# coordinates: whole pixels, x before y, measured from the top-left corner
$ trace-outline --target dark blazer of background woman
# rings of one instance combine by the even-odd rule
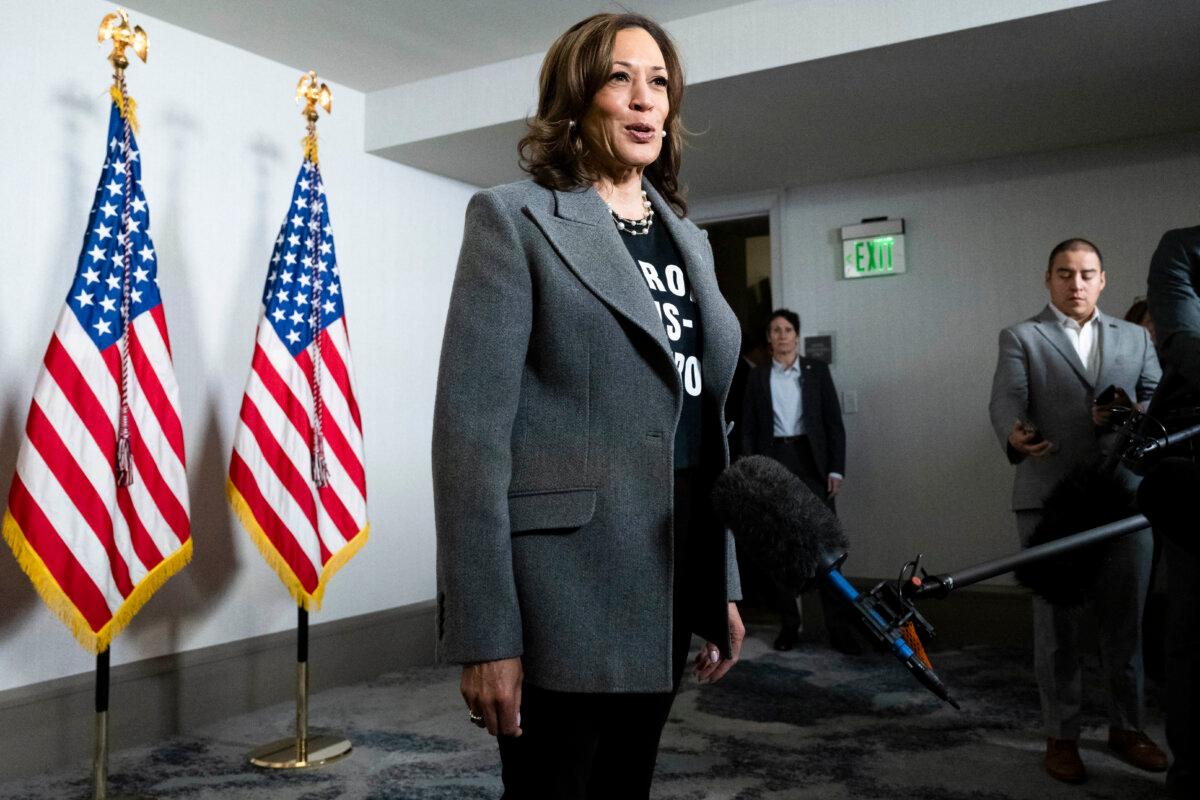
[[[827,365],[823,362],[801,356],[798,360],[800,370],[802,414],[804,433],[808,437],[815,461],[824,478],[831,472],[845,475],[845,460],[846,438],[838,396]],[[770,382],[772,361],[768,361],[751,372],[748,380],[742,415],[742,453],[771,455],[774,435],[774,419]]]

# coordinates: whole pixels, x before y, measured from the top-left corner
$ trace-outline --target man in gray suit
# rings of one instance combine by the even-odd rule
[[[991,422],[1010,462],[1016,466],[1012,504],[1022,545],[1026,545],[1041,519],[1043,500],[1057,482],[1077,467],[1095,464],[1114,446],[1114,436],[1107,424],[1114,407],[1149,401],[1162,374],[1149,335],[1143,328],[1108,316],[1096,308],[1106,281],[1098,248],[1084,239],[1070,239],[1053,248],[1044,280],[1051,302],[1038,315],[1001,331],[990,405]],[[1047,773],[1059,780],[1078,784],[1087,777],[1076,745],[1080,734],[1082,674],[1079,640],[1083,612],[1091,609],[1097,619],[1109,699],[1109,747],[1125,761],[1148,771],[1165,771],[1166,755],[1141,731],[1144,708],[1143,671],[1141,657],[1141,621],[1153,553],[1148,529],[1117,540],[1090,587],[1088,602],[1080,608],[1054,607],[1038,597],[1033,598],[1035,668],[1048,740],[1044,763]],[[1099,406],[1095,398],[1107,394],[1115,399]]]

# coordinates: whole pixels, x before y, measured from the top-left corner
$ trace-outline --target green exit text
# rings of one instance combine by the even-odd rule
[[[855,271],[859,273],[888,272],[893,271],[894,265],[893,258],[894,238],[890,236],[858,241],[854,245],[853,257]]]

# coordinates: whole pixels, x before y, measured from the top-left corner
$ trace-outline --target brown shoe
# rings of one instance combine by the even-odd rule
[[[1165,772],[1168,766],[1168,757],[1143,731],[1109,729],[1108,746],[1119,758],[1133,766],[1149,772]]]
[[[1064,782],[1074,784],[1082,783],[1086,778],[1086,774],[1083,763],[1079,755],[1077,741],[1072,739],[1062,739],[1048,738],[1044,763],[1045,771],[1054,779]]]

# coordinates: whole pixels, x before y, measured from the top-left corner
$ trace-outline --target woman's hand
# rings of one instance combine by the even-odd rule
[[[519,657],[464,665],[459,689],[467,704],[473,722],[481,727],[486,727],[490,735],[521,736],[520,708],[523,674],[522,663]]]
[[[695,661],[695,677],[701,683],[711,683],[720,680],[733,666],[739,659],[745,632],[736,604],[731,601],[728,605],[728,625],[731,643],[731,658],[722,660],[718,646],[710,642],[705,645],[698,654]]]

